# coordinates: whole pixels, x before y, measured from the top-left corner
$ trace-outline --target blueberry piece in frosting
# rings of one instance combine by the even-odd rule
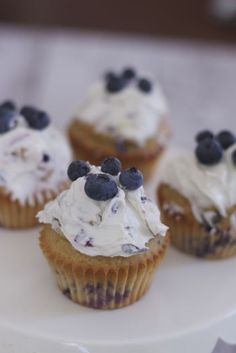
[[[145,78],[141,78],[138,82],[138,86],[139,90],[140,90],[145,93],[150,93],[152,90],[152,84],[149,80]]]
[[[88,162],[81,160],[76,160],[78,161],[73,161],[69,166],[67,172],[68,176],[71,181],[74,181],[79,178],[87,175],[90,171],[90,167]]]
[[[236,138],[234,134],[229,131],[225,130],[222,130],[217,136],[217,138],[219,142],[224,150],[227,149],[236,142]]]
[[[195,140],[196,138],[196,142],[200,142],[206,139],[209,139],[214,138],[214,134],[209,130],[205,130],[201,131],[197,134]]]
[[[124,81],[121,77],[115,76],[109,79],[106,84],[106,89],[108,93],[112,93],[111,94],[120,92],[125,86],[125,79]]]
[[[133,167],[121,172],[121,173],[119,177],[120,184],[126,189],[132,191],[137,189],[143,185],[143,175],[139,170],[134,167]]]
[[[2,102],[0,106],[0,108],[2,108],[15,111],[17,108],[16,109],[16,105],[13,101],[9,100],[5,100],[7,101]]]
[[[122,73],[122,77],[126,80],[130,80],[135,78],[136,77],[136,73],[135,69],[131,67],[128,67],[124,69]]]
[[[20,114],[23,115],[28,124],[30,128],[38,130],[42,130],[46,128],[50,123],[50,119],[47,113],[43,111],[39,111],[39,110],[33,107],[29,106],[25,106],[21,109]]]
[[[16,115],[15,111],[7,109],[0,107],[0,134],[6,133],[16,127],[17,124]]]
[[[219,142],[214,138],[208,139],[210,138],[206,139],[205,139],[199,143],[195,151],[196,156],[199,162],[206,165],[214,165],[220,162],[223,156],[223,151],[221,146]]]
[[[42,158],[43,162],[47,163],[48,162],[50,161],[50,156],[48,154],[44,153]]]
[[[101,174],[88,174],[84,189],[87,196],[92,199],[98,201],[106,201],[116,196],[118,192],[118,188],[117,185],[114,180],[113,180],[106,174]]]
[[[121,162],[116,158],[112,157],[104,160],[101,165],[101,170],[102,172],[110,174],[114,176],[118,175],[121,169]]]

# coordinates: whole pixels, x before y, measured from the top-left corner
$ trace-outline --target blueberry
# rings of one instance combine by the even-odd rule
[[[128,67],[124,69],[122,73],[122,77],[126,80],[130,80],[135,78],[136,76],[136,72],[133,68],[129,67]]]
[[[232,161],[235,166],[236,166],[236,151],[235,149],[232,153]]]
[[[112,93],[117,93],[121,91],[125,86],[125,82],[122,78],[115,76],[108,80],[106,84],[106,88],[107,92]]]
[[[205,130],[201,131],[197,134],[195,139],[197,143],[198,142],[199,142],[203,140],[208,138],[209,139],[213,138],[214,136],[214,134],[209,130]]]
[[[223,156],[223,151],[220,144],[219,143],[215,138],[210,138],[200,141],[195,151],[196,155],[197,158],[200,163],[207,165],[213,165],[219,163]]]
[[[17,108],[16,109],[16,105],[13,101],[9,100],[5,100],[7,101],[2,102],[0,106],[0,108],[2,108],[15,111]]]
[[[108,173],[114,176],[118,174],[120,172],[121,168],[121,163],[117,158],[111,157],[106,159],[102,162],[101,167],[102,172],[107,173]]]
[[[71,181],[74,181],[79,178],[85,176],[89,173],[90,169],[89,163],[82,160],[76,160],[78,161],[73,161],[69,166],[67,172],[68,176]]]
[[[142,92],[146,93],[150,93],[152,90],[152,83],[147,79],[143,78],[139,80],[138,83],[138,87]]]
[[[105,201],[111,199],[116,196],[118,192],[118,188],[117,185],[114,180],[113,180],[106,174],[89,174],[86,181],[84,190],[85,190],[86,195],[92,199],[98,201]]]
[[[44,160],[42,161],[46,163],[49,162],[50,158],[50,156],[48,154],[44,153],[43,156],[42,160]]]
[[[233,135],[230,131],[224,130],[217,135],[217,138],[223,149],[227,149],[228,148],[236,142],[236,138],[234,134]]]
[[[7,109],[0,107],[0,134],[6,133],[16,127],[17,124],[16,115],[15,111]]]
[[[30,127],[37,130],[41,130],[47,127],[50,123],[50,119],[47,113],[43,111],[39,111],[39,110],[31,106],[25,106],[20,110],[20,114],[23,115],[27,122],[29,126]]]
[[[121,172],[121,173],[119,177],[120,184],[126,189],[129,190],[135,190],[142,186],[143,182],[143,175],[139,170],[134,167],[133,167]]]

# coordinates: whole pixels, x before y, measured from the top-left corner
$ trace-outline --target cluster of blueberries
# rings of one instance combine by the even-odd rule
[[[69,165],[67,173],[71,181],[74,181],[79,178],[86,176],[86,180],[84,188],[86,195],[90,198],[97,201],[105,201],[111,199],[116,196],[118,192],[118,188],[117,184],[112,176],[117,176],[119,173],[119,183],[124,189],[132,191],[138,189],[143,183],[143,176],[140,171],[133,167],[123,171],[121,171],[121,162],[116,158],[112,157],[104,160],[101,165],[101,171],[104,173],[90,173],[90,167],[89,163],[81,160],[74,161]]]
[[[0,104],[0,134],[5,133],[13,129],[17,126],[17,118],[19,114],[24,117],[27,123],[30,128],[38,130],[42,130],[47,127],[50,123],[50,119],[47,113],[36,108],[31,106],[24,106],[18,111],[15,103],[11,101],[5,101]]]
[[[220,162],[223,157],[224,150],[227,150],[231,146],[236,143],[236,136],[229,131],[224,130],[215,135],[209,130],[204,130],[197,134],[196,138],[197,146],[195,151],[198,161],[203,164],[211,166],[216,164]],[[236,148],[232,153],[232,161],[236,166]]]
[[[120,73],[122,74],[117,74],[113,72],[106,72],[105,77],[106,91],[110,93],[117,93],[123,90],[131,81],[135,81],[139,90],[145,93],[150,93],[152,90],[152,83],[146,78],[139,78],[136,73],[135,69],[130,67],[131,68],[126,68]]]

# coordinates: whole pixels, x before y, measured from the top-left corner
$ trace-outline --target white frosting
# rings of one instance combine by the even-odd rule
[[[113,198],[107,201],[95,201],[87,196],[83,189],[86,181],[86,177],[82,177],[73,182],[68,190],[61,193],[55,200],[48,203],[42,211],[38,213],[39,222],[52,224],[53,229],[64,235],[76,250],[91,256],[121,256],[126,257],[147,250],[147,245],[148,241],[156,236],[164,236],[168,228],[160,222],[160,213],[156,205],[147,198],[144,193],[143,186],[135,191],[126,191],[118,186],[118,194]],[[92,172],[100,172],[100,168],[92,167]],[[119,177],[115,177],[116,183]]]
[[[149,93],[145,93],[139,90],[136,82],[131,82],[128,86],[118,93],[108,93],[105,88],[105,82],[102,80],[92,86],[87,96],[82,103],[78,111],[78,119],[88,123],[93,124],[98,132],[107,134],[108,133],[118,139],[130,140],[135,142],[139,145],[144,145],[148,139],[156,136],[157,134],[160,121],[166,116],[168,111],[166,101],[160,88],[157,83],[153,85],[153,90]]]
[[[29,128],[23,118],[20,115],[17,119],[17,127],[8,132],[0,135],[0,187],[3,187],[6,192],[10,194],[12,200],[17,200],[22,204],[28,202],[32,205],[35,201],[35,197],[40,202],[42,195],[42,191],[57,191],[60,184],[67,180],[66,169],[71,159],[71,152],[64,136],[50,125],[50,126],[42,130],[36,130]],[[49,161],[43,161],[44,153],[49,157]]]
[[[227,209],[236,204],[236,166],[233,164],[231,155],[236,148],[236,144],[224,152],[224,156],[221,162],[213,166],[207,166],[198,162],[197,159],[193,153],[181,151],[170,155],[163,163],[160,173],[160,181],[169,185],[188,199],[191,204],[193,212],[198,221],[202,222],[203,211],[214,206],[223,217],[227,214]]]

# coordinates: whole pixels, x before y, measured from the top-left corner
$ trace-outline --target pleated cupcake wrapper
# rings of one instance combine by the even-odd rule
[[[33,227],[38,224],[36,216],[39,211],[43,208],[46,203],[56,197],[57,193],[55,192],[46,193],[42,192],[41,197],[41,201],[40,202],[35,198],[33,205],[28,204],[22,205],[17,201],[11,199],[10,195],[0,193],[0,205],[1,203],[0,212],[0,226],[7,228],[11,228],[24,229]],[[67,182],[60,187],[58,192],[66,188]]]
[[[92,265],[94,259],[91,259],[91,266],[84,265],[81,263],[75,268],[71,265],[63,262],[62,257],[56,256],[49,251],[45,242],[41,240],[41,248],[51,267],[56,276],[57,283],[62,293],[72,300],[82,305],[98,309],[115,309],[127,306],[135,302],[143,296],[149,287],[151,283],[153,275],[157,266],[165,254],[168,243],[168,237],[160,250],[147,258],[140,255],[140,260],[135,263],[117,268],[112,267],[108,269],[107,265],[103,267],[101,266]]]
[[[236,255],[236,237],[232,238],[229,233],[229,231],[223,231],[209,232],[204,229],[204,226],[195,220],[187,220],[185,216],[181,217],[169,214],[163,210],[162,217],[163,222],[167,224],[170,228],[171,244],[183,252],[200,257],[210,259],[221,259],[229,257]]]

